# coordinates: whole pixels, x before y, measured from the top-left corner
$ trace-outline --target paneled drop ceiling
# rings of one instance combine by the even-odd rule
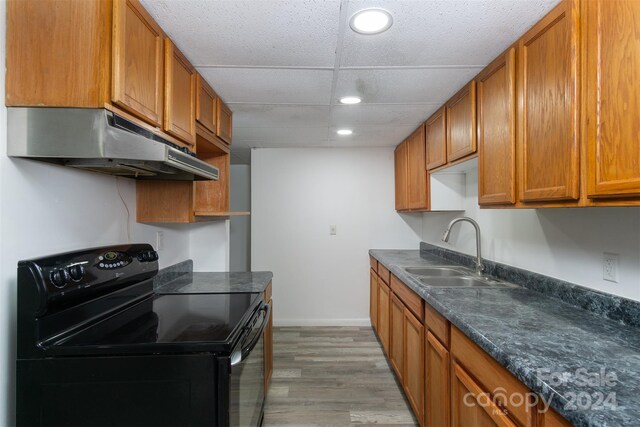
[[[395,146],[480,70],[552,8],[559,0],[142,0],[143,4],[198,70],[230,106],[234,113],[232,159],[233,163],[248,163],[250,147],[368,147]],[[393,27],[379,35],[359,35],[349,28],[349,19],[357,11],[368,7],[381,7],[392,13]],[[361,96],[364,102],[353,106],[339,105],[337,99],[347,95]],[[351,128],[354,134],[346,137],[335,135],[338,128]]]

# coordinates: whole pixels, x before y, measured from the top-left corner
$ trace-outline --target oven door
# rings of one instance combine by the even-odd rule
[[[234,427],[259,426],[262,422],[265,395],[264,386],[264,343],[263,334],[269,318],[271,307],[265,303],[256,313],[245,328],[245,333],[231,355],[231,369],[229,406],[230,426]]]

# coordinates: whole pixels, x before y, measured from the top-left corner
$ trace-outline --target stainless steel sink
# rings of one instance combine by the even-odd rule
[[[460,276],[456,277],[421,277],[419,280],[427,286],[443,288],[513,288],[518,286],[512,284],[485,278],[466,276]]]
[[[411,267],[405,268],[405,271],[410,274],[418,276],[437,277],[446,277],[467,276],[471,273],[466,270],[460,268],[446,267],[423,267],[422,268],[416,267],[415,268]]]

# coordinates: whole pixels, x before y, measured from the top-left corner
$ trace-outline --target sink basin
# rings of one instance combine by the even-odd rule
[[[405,269],[405,271],[410,274],[419,276],[438,277],[445,277],[468,276],[470,272],[459,268],[445,267],[432,267],[414,268],[410,267]]]
[[[517,285],[483,278],[466,276],[450,277],[421,277],[419,280],[427,286],[443,288],[513,288]]]

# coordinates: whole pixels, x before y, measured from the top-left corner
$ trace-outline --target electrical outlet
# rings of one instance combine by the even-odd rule
[[[618,281],[618,272],[619,254],[605,253],[603,255],[603,279],[609,281],[617,283]]]
[[[337,229],[336,225],[330,225],[330,235],[336,235],[337,233]]]
[[[161,251],[159,250],[163,250],[164,246],[164,232],[162,231],[157,231],[156,238],[156,250]]]

